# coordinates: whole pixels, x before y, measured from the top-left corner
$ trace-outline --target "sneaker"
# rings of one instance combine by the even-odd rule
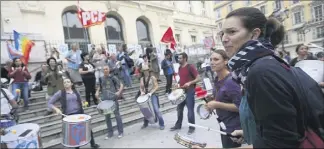
[[[107,135],[105,138],[105,140],[107,140],[113,137],[113,135]]]
[[[165,129],[165,126],[159,126],[161,127],[158,129],[163,130]]]
[[[173,131],[181,129],[181,127],[179,127],[173,126],[175,127],[171,127],[170,130],[171,131]]]
[[[194,133],[195,131],[195,129],[189,129],[187,134],[190,135]]]
[[[118,137],[119,139],[123,137],[123,133],[122,133],[118,135]]]
[[[91,148],[98,149],[100,146],[97,144],[93,144],[95,145],[91,145]]]
[[[147,125],[142,125],[141,129],[144,129],[149,126]]]

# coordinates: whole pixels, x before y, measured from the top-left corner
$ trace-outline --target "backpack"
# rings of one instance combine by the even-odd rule
[[[125,61],[128,67],[131,68],[134,66],[134,62],[133,59],[130,58],[129,55],[125,54],[125,58],[124,56],[125,60]]]
[[[190,68],[191,64],[187,64],[187,66],[186,66],[188,71],[191,78],[194,79],[195,78],[191,70],[191,66]],[[178,71],[179,74],[180,70],[181,66],[179,66]],[[192,84],[195,86],[196,86],[196,84]]]
[[[12,120],[13,120],[17,121],[15,122],[18,123],[19,117],[17,111],[18,108],[15,108],[13,106],[10,112],[11,117],[12,115]],[[1,92],[6,99],[7,99],[8,103],[9,104],[10,104],[10,100],[6,92],[1,88]]]
[[[276,56],[272,56],[286,69],[291,71],[297,83],[297,100],[293,103],[297,111],[297,113],[301,114],[300,119],[303,130],[300,130],[301,133],[304,133],[304,136],[301,141],[299,148],[320,148],[324,147],[324,94],[316,81],[314,80],[306,73],[299,67],[290,67],[285,61],[280,58]]]

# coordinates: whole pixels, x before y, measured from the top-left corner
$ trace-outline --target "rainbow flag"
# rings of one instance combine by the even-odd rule
[[[25,65],[27,65],[29,60],[30,53],[33,46],[35,45],[33,41],[29,40],[27,37],[23,36],[19,33],[17,31],[13,30],[14,34],[14,37],[15,49],[23,54],[22,55],[20,58]]]

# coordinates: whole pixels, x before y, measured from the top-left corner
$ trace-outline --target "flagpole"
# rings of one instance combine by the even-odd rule
[[[89,40],[89,36],[87,30],[88,32],[87,28],[82,25],[82,21],[81,17],[82,17],[80,13],[81,12],[82,12],[80,7],[80,3],[79,0],[77,0],[78,8],[78,13],[79,19],[83,28],[85,33],[86,41],[87,44],[90,43]],[[88,52],[90,52],[89,49]],[[80,44],[79,47],[80,49]]]

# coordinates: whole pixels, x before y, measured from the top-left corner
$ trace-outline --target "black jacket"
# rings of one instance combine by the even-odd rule
[[[292,76],[293,74],[282,66],[274,57],[270,57],[268,58],[263,58],[255,61],[249,68],[246,84],[246,88],[248,93],[247,99],[251,110],[255,117],[257,136],[253,143],[253,148],[297,148],[300,143],[299,140],[302,136],[298,131],[303,126],[299,121],[299,116],[293,103],[297,96],[296,90],[296,81]]]

